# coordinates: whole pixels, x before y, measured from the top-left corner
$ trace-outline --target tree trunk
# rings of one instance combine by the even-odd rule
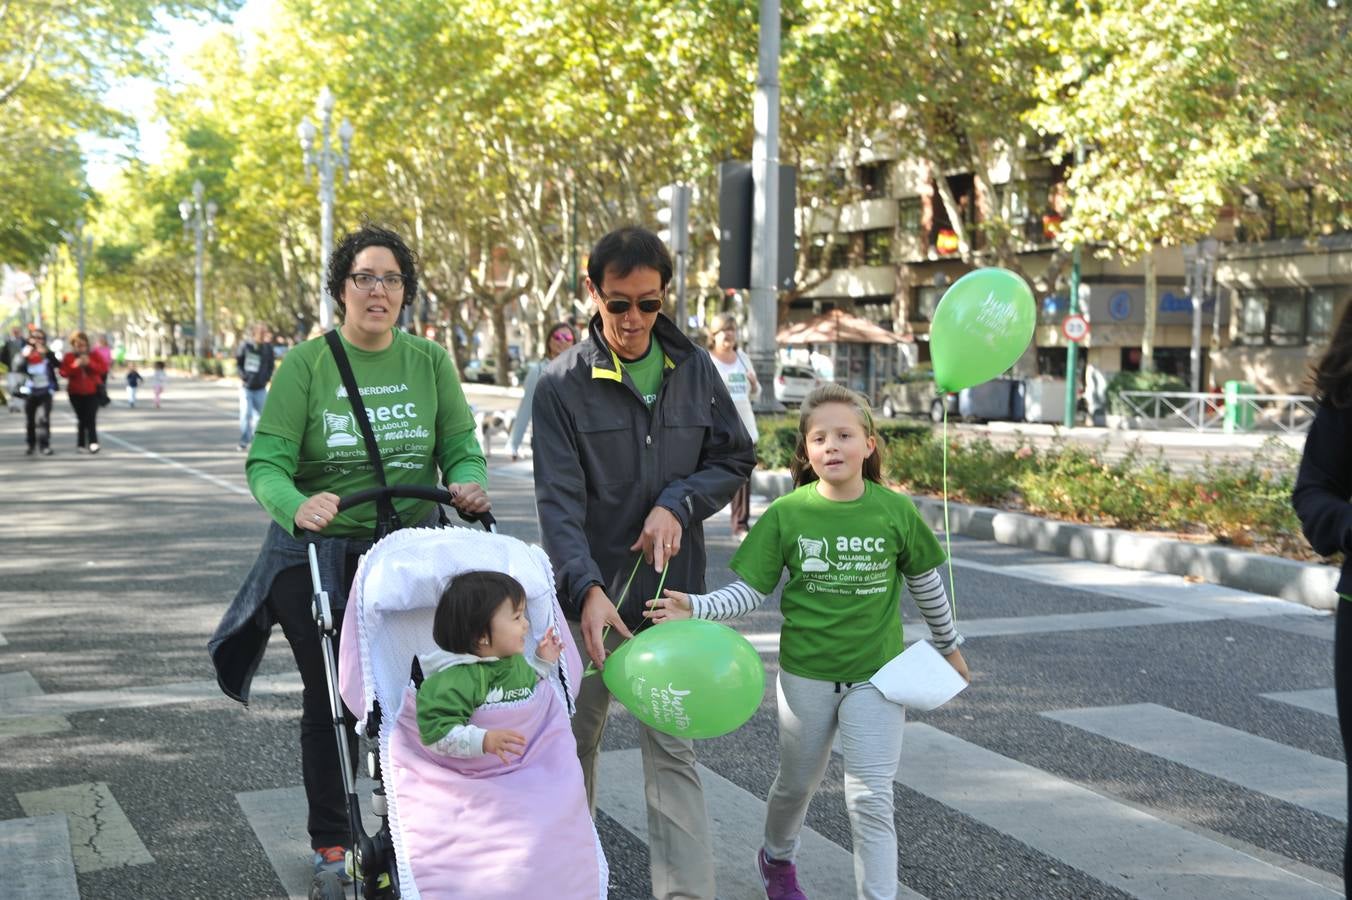
[[[1149,372],[1154,370],[1153,351],[1158,307],[1156,266],[1153,245],[1143,257],[1144,265],[1144,324],[1142,333],[1140,371]]]
[[[508,353],[506,302],[495,302],[490,305],[490,319],[494,333],[494,351],[496,362],[495,383],[501,386],[509,385],[510,361]]]

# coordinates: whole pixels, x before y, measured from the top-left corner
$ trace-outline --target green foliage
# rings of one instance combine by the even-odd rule
[[[1190,389],[1186,384],[1174,376],[1156,371],[1141,371],[1135,372],[1123,370],[1114,374],[1106,386],[1106,394],[1110,412],[1116,415],[1126,415],[1129,411],[1119,394],[1123,391],[1185,392]]]
[[[1218,542],[1248,547],[1260,544],[1297,555],[1309,554],[1298,537],[1300,529],[1289,501],[1295,470],[1294,452],[1277,442],[1259,451],[1247,463],[1210,463],[1197,471],[1173,471],[1160,454],[1146,455],[1136,448],[1114,462],[1105,459],[1100,449],[1068,441],[1040,450],[1026,444],[1010,449],[995,448],[988,439],[961,440],[950,438],[947,463],[947,495],[954,501],[1022,510],[1052,518],[1139,530],[1160,530],[1210,536]],[[883,476],[902,490],[919,494],[943,494],[943,446],[938,435],[911,435],[888,445]]]

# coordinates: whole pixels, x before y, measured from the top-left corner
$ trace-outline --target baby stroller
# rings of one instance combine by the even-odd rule
[[[556,598],[552,569],[542,549],[495,532],[491,515],[479,516],[487,533],[463,528],[414,528],[398,530],[380,539],[360,561],[344,617],[338,664],[332,657],[332,620],[312,550],[311,563],[317,620],[321,627],[335,731],[343,766],[352,834],[353,896],[437,900],[445,898],[605,898],[609,873],[587,806],[569,720],[583,669]],[[421,678],[417,656],[436,650],[431,628],[438,598],[449,577],[468,570],[492,569],[512,575],[525,588],[530,634],[525,643],[528,658],[547,629],[555,626],[565,646],[559,662],[526,700],[484,705],[470,720],[483,728],[513,728],[527,737],[526,752],[506,765],[493,754],[465,759],[444,757],[422,747],[415,717],[415,692]],[[365,834],[342,721],[344,700],[357,719],[357,730],[376,744],[367,756],[371,777],[377,781],[371,807],[381,822],[375,835]],[[413,496],[449,505],[449,493],[426,488],[394,487],[363,491],[341,501],[340,509],[381,496]],[[344,897],[344,885],[328,873],[314,879],[311,898]]]

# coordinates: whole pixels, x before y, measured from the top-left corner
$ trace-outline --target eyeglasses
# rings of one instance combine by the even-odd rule
[[[387,292],[392,294],[402,292],[407,280],[403,274],[389,274],[382,277],[367,273],[354,273],[347,276],[358,290],[365,293],[373,291],[377,282],[382,283]]]
[[[550,335],[550,340],[557,340],[561,342],[570,344],[574,342],[574,335],[570,332],[559,331]]]
[[[636,305],[641,313],[650,314],[659,312],[662,308],[664,301],[664,294],[656,297],[646,297],[633,300],[621,297],[607,297],[599,288],[595,288],[598,297],[603,301],[608,312],[615,315],[624,315],[630,310],[631,306]]]

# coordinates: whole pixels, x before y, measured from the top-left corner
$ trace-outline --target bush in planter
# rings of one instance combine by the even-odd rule
[[[1118,371],[1108,382],[1105,390],[1110,414],[1118,415],[1130,415],[1130,410],[1119,395],[1123,391],[1186,392],[1189,386],[1174,376],[1156,371],[1144,372]]]

